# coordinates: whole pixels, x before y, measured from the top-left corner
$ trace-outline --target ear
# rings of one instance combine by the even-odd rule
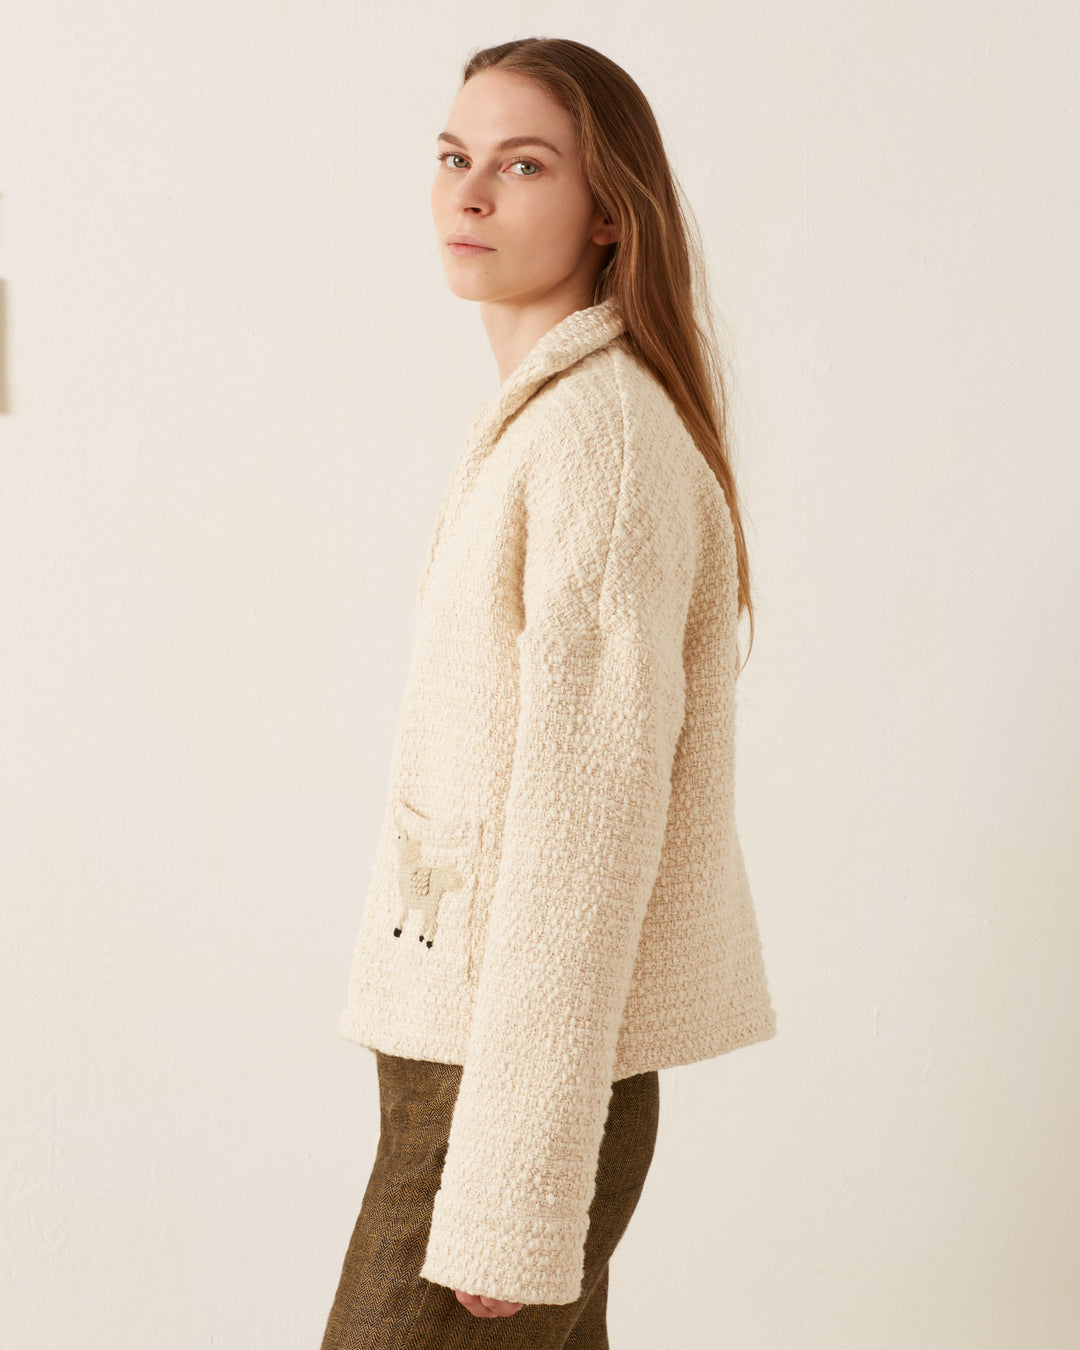
[[[591,237],[592,242],[601,245],[606,245],[617,242],[619,238],[619,229],[612,223],[608,217],[604,217],[601,223],[594,228]]]

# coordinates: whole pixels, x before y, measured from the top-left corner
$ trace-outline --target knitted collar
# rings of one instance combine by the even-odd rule
[[[602,302],[571,313],[543,334],[503,383],[494,397],[479,407],[473,415],[470,427],[470,438],[489,444],[497,438],[505,424],[545,382],[554,376],[611,342],[626,329],[614,296]]]

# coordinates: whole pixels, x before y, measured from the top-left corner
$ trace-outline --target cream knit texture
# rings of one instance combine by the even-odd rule
[[[464,1065],[422,1273],[429,1281],[504,1300],[558,1304],[580,1297],[589,1206],[613,1080],[633,1074],[710,1058],[776,1034],[758,928],[734,819],[737,587],[734,533],[724,493],[657,378],[619,340],[625,328],[614,299],[572,313],[549,330],[476,414],[442,503],[416,595],[413,648],[396,730],[388,795],[339,1028],[344,1037],[390,1054]]]

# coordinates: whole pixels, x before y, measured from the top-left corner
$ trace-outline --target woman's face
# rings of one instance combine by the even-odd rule
[[[451,291],[460,298],[525,306],[557,297],[583,306],[591,303],[594,283],[616,234],[595,203],[581,168],[574,125],[570,115],[537,84],[519,75],[493,69],[474,76],[460,90],[437,146],[441,158],[432,187],[432,209],[444,268]],[[469,235],[488,247],[483,251],[456,249],[447,241],[455,235]]]

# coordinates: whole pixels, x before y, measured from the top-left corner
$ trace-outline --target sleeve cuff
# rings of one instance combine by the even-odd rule
[[[443,1188],[436,1193],[426,1256],[419,1275],[426,1280],[470,1293],[512,1302],[566,1305],[579,1299],[582,1290],[585,1236],[588,1228],[588,1214],[579,1219],[548,1217],[537,1214],[518,1214],[508,1210],[487,1211],[474,1202],[459,1204]]]

